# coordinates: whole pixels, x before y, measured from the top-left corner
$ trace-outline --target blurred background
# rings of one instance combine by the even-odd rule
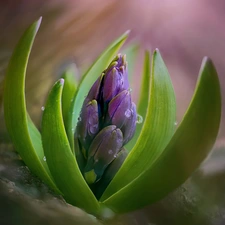
[[[50,87],[58,77],[60,69],[65,65],[74,62],[82,73],[111,42],[127,30],[131,30],[128,42],[140,42],[140,53],[137,60],[135,72],[135,77],[139,82],[142,68],[143,52],[145,48],[152,50],[159,48],[171,76],[175,89],[178,107],[177,116],[178,123],[180,122],[193,94],[202,58],[207,55],[213,60],[218,72],[221,83],[222,95],[225,96],[225,32],[224,28],[225,12],[225,1],[221,0],[188,0],[184,1],[174,0],[126,0],[122,1],[116,0],[105,1],[101,0],[51,0],[47,1],[43,0],[27,1],[29,0],[7,1],[2,0],[0,4],[0,103],[3,89],[2,83],[7,65],[13,49],[25,29],[32,23],[41,16],[43,17],[42,23],[34,44],[27,73],[26,93],[28,110],[36,124],[40,124],[41,108]],[[119,217],[110,223],[115,224],[225,224],[225,208],[223,204],[225,188],[225,98],[223,97],[223,107],[220,131],[212,154],[197,172],[178,190],[160,203],[137,212]],[[9,172],[5,173],[6,162],[11,161],[11,157],[16,157],[9,146],[9,141],[3,121],[3,111],[1,107],[0,120],[0,177],[20,180],[19,174],[15,179]],[[201,204],[197,204],[193,199],[197,196]],[[13,160],[13,172],[16,167]],[[176,199],[176,195],[185,197]]]

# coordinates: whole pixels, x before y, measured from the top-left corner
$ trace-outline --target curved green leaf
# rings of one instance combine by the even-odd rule
[[[147,107],[146,118],[144,122],[142,130],[136,144],[129,154],[122,166],[112,181],[107,188],[102,197],[101,200],[103,200],[107,198],[128,184],[137,177],[145,170],[151,166],[154,162],[161,154],[164,149],[170,140],[174,132],[175,126],[174,127],[176,110],[175,101],[175,97],[173,87],[166,67],[162,59],[158,50],[156,50],[153,55],[151,72],[150,83],[149,102]]]
[[[4,83],[4,113],[7,129],[14,145],[16,149],[30,170],[38,176],[53,189],[57,192],[59,192],[54,183],[52,179],[46,163],[43,159],[44,155],[41,140],[40,134],[28,115],[26,110],[25,95],[25,80],[26,70],[31,49],[37,32],[41,22],[41,18],[29,27],[21,38],[14,51],[9,63]]]
[[[137,108],[137,112],[141,117],[142,120],[145,121],[146,115],[147,107],[149,100],[150,82],[150,53],[147,51],[146,50],[145,56],[143,72],[141,88],[141,91],[139,99]],[[133,138],[127,143],[125,147],[129,151],[131,150],[137,141],[143,126],[143,122],[142,122],[138,124],[137,123],[135,134]]]
[[[204,58],[200,72],[200,74],[194,95],[189,107],[181,123],[170,142],[161,156],[155,163],[132,182],[121,190],[106,200],[104,203],[105,204],[113,209],[117,212],[125,212],[137,209],[161,199],[184,182],[205,158],[215,142],[219,127],[221,112],[221,103],[220,86],[217,74],[211,59]]]
[[[62,94],[62,109],[63,119],[67,135],[70,143],[71,149],[73,149],[74,139],[74,131],[70,129],[71,127],[69,124],[71,123],[72,117],[74,115],[70,114],[70,110],[73,100],[74,97],[77,90],[78,82],[77,80],[78,76],[78,72],[75,64],[71,64],[64,72],[62,76],[62,77],[64,80],[64,86]]]
[[[89,69],[85,74],[78,88],[78,90],[74,99],[73,106],[71,109],[71,112],[73,116],[71,124],[71,130],[75,130],[75,129],[80,112],[83,102],[88,93],[90,89],[93,84],[101,74],[103,70],[105,70],[109,64],[115,56],[117,52],[124,43],[128,36],[128,32],[126,32],[109,46],[100,56],[96,61]]]
[[[72,153],[68,139],[66,133],[63,121],[61,105],[61,100],[62,90],[64,81],[65,80],[61,79],[54,85],[48,97],[42,120],[42,138],[43,146],[47,162],[52,175],[54,178],[58,188],[61,190],[66,200],[70,203],[82,208],[91,213],[97,214],[99,210],[99,206],[98,202],[85,181],[78,167],[75,157]]]

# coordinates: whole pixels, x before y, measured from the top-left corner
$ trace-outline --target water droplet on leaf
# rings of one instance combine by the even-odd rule
[[[44,156],[43,159],[43,161],[47,162],[46,161],[46,156]]]
[[[175,120],[174,125],[177,126],[178,124],[177,120],[176,122]]]
[[[139,124],[141,124],[143,121],[143,117],[142,116],[138,114],[137,117],[136,123]]]
[[[42,105],[41,110],[44,111],[45,109],[44,105],[43,107]]]

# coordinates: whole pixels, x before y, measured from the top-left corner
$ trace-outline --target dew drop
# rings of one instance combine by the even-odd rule
[[[43,161],[47,162],[46,161],[46,156],[44,156],[43,159]]]
[[[43,107],[42,105],[41,110],[44,111],[45,109],[44,105]]]
[[[174,125],[177,126],[178,124],[177,120],[176,122],[175,120]]]
[[[142,116],[138,114],[137,117],[136,123],[139,124],[141,124],[143,121],[143,117]]]
[[[110,149],[108,152],[108,154],[111,154],[109,155],[113,154],[113,150]]]
[[[128,91],[131,92],[132,92],[132,88],[129,88]]]
[[[130,109],[127,109],[125,112],[125,116],[128,118],[130,118],[132,113]]]
[[[117,158],[117,155],[116,154],[112,157]]]

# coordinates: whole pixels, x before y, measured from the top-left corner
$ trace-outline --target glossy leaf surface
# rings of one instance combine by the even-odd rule
[[[60,189],[64,196],[67,201],[72,204],[82,208],[91,213],[96,214],[99,209],[99,205],[97,200],[88,186],[81,173],[78,167],[77,163],[73,154],[72,153],[70,146],[64,126],[62,114],[61,101],[62,90],[64,81],[65,80],[61,79],[54,85],[48,97],[42,120],[42,138],[43,146],[47,162],[52,175],[54,178],[58,188]],[[49,128],[52,128],[50,133]]]
[[[8,131],[13,142],[17,150],[24,161],[31,171],[37,175],[46,183],[53,189],[57,192],[59,192],[54,183],[52,179],[46,163],[43,159],[44,155],[42,146],[41,141],[41,137],[39,132],[31,120],[26,110],[25,93],[25,80],[26,70],[31,49],[37,32],[41,22],[41,18],[29,27],[21,38],[14,51],[9,63],[5,79],[4,88],[4,112],[6,124]]]

